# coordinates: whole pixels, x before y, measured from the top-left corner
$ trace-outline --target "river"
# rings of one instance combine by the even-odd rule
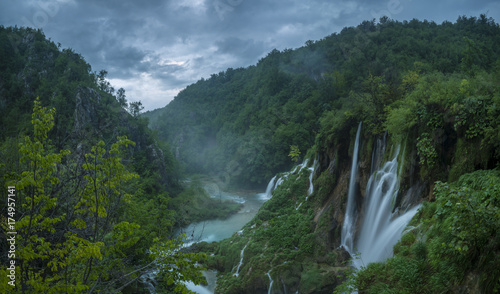
[[[242,229],[242,227],[254,217],[263,203],[269,199],[269,195],[265,193],[239,192],[225,192],[213,189],[212,190],[210,185],[206,185],[205,188],[211,197],[223,200],[231,200],[244,205],[238,212],[223,220],[210,220],[194,223],[183,229],[179,233],[186,232],[186,237],[185,246],[190,246],[195,243],[204,241],[209,242],[219,241],[230,237]],[[216,278],[216,273],[213,271],[206,271],[204,274],[208,282],[208,286],[196,285],[192,283],[185,284],[189,290],[202,294],[214,293]]]

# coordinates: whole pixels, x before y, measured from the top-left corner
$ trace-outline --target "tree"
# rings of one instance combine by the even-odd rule
[[[117,100],[120,104],[121,107],[126,108],[127,108],[128,104],[126,99],[125,90],[126,89],[120,88],[119,88],[117,92],[117,97],[116,95]]]
[[[100,90],[107,93],[112,94],[114,91],[114,89],[109,82],[109,81],[106,80],[106,77],[108,73],[106,70],[101,70],[97,75],[96,73],[97,80],[98,81],[96,81],[98,85]]]
[[[190,293],[183,282],[193,281],[195,284],[199,284],[205,280],[200,272],[204,269],[197,266],[197,262],[198,262],[206,258],[206,253],[183,253],[178,249],[182,247],[184,235],[181,236],[163,243],[158,242],[158,239],[155,240],[155,245],[151,248],[151,252],[155,258],[155,260],[158,265],[159,272],[158,276],[165,281],[167,286],[171,287],[175,293]]]
[[[128,171],[121,162],[121,149],[135,144],[125,137],[118,137],[117,143],[113,143],[108,153],[104,148],[105,144],[102,140],[97,145],[92,147],[91,153],[85,155],[85,163],[82,168],[86,171],[85,179],[86,184],[82,192],[80,200],[75,207],[77,214],[82,216],[85,220],[78,223],[81,227],[87,227],[90,223],[90,235],[89,239],[94,242],[103,242],[105,234],[111,231],[118,219],[118,211],[122,201],[129,201],[131,196],[125,192],[124,185],[134,178],[138,178],[137,174]],[[97,258],[90,257],[87,262],[83,276],[83,283],[86,284],[92,281],[97,281],[104,269],[110,270],[109,264],[97,264],[99,271],[92,271],[93,264],[97,262]],[[129,231],[134,229],[134,225],[127,222],[123,222],[118,225]]]
[[[135,102],[131,102],[129,105],[129,113],[134,117],[138,117],[140,113],[144,108],[141,101],[137,101]]]
[[[300,155],[300,151],[297,145],[291,145],[290,148],[290,152],[288,156],[290,157],[293,162],[297,162],[299,158]]]

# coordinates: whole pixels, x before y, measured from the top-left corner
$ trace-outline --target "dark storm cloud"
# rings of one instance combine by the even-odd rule
[[[0,25],[32,26],[42,28],[47,36],[64,47],[69,47],[82,54],[96,72],[102,69],[108,70],[108,77],[116,88],[124,87],[130,100],[141,100],[147,109],[161,107],[168,103],[179,90],[201,78],[224,70],[229,67],[244,67],[255,63],[273,49],[298,48],[308,40],[317,40],[340,30],[346,26],[354,26],[365,20],[378,19],[385,15],[397,20],[426,19],[440,23],[444,20],[455,21],[459,15],[478,15],[482,12],[499,21],[500,1],[484,0],[450,1],[380,0],[333,1],[329,0],[186,0],[181,1],[167,0],[29,0],[25,1],[5,0],[0,5]]]

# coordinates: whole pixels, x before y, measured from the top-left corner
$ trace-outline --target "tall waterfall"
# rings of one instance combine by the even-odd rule
[[[386,162],[382,168],[372,174],[367,184],[364,209],[364,217],[356,244],[356,248],[360,254],[359,258],[354,261],[354,267],[359,268],[373,262],[378,262],[383,261],[393,255],[392,248],[400,238],[403,231],[406,226],[417,211],[419,207],[418,205],[409,210],[398,215],[398,213],[392,213],[394,199],[398,191],[399,181],[397,171],[398,165],[397,158],[399,147],[395,156],[391,161]]]
[[[404,229],[418,209],[419,205],[403,212],[393,212],[393,205],[399,186],[397,157],[399,153],[399,147],[397,147],[394,158],[380,167],[385,150],[385,138],[376,142],[372,157],[371,174],[366,189],[365,197],[362,204],[363,212],[357,236],[355,236],[359,214],[356,208],[356,195],[355,186],[358,169],[359,135],[361,128],[361,122],[357,130],[348,195],[348,200],[341,238],[341,244],[351,255],[358,253],[359,257],[353,260],[353,265],[358,269],[372,262],[382,262],[393,254],[392,248],[400,238]]]
[[[354,149],[349,186],[348,196],[348,200],[341,235],[341,245],[352,255],[354,248],[353,248],[356,223],[357,217],[356,200],[356,196],[355,185],[357,176],[358,166],[358,161],[359,145],[360,135],[362,123],[360,121],[357,131]]]

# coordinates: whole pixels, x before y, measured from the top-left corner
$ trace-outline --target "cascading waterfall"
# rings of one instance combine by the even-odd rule
[[[312,167],[309,168],[310,172],[309,179],[309,187],[308,192],[306,197],[306,201],[310,195],[314,192],[313,181],[312,182],[314,174],[314,173],[317,167],[318,163],[317,159],[315,159]]]
[[[280,177],[274,176],[269,182],[266,189],[266,192],[260,194],[260,198],[266,201],[272,198],[272,192],[288,178],[290,174],[294,174],[299,173],[306,167],[308,163],[308,159],[305,159],[304,162],[296,166],[289,172],[284,172]],[[316,158],[312,167],[307,168],[310,172],[309,179],[309,186],[308,191],[306,197],[306,201],[313,192],[313,186],[312,179],[314,174],[315,168],[316,170],[318,164]]]
[[[263,200],[267,200],[271,199],[272,195],[272,191],[276,188],[275,187],[277,180],[276,181],[277,176],[274,176],[270,181],[267,186],[266,190],[264,194],[261,194],[261,199]]]
[[[354,237],[357,217],[356,200],[356,196],[355,185],[357,176],[358,166],[358,159],[359,147],[360,135],[362,123],[360,121],[357,131],[354,148],[350,179],[349,185],[348,198],[345,216],[341,234],[341,246],[352,255],[353,251]]]
[[[399,186],[397,157],[399,153],[399,146],[396,150],[394,158],[386,163],[380,168],[381,161],[385,151],[385,135],[383,140],[377,140],[372,156],[371,174],[366,189],[365,198],[363,202],[363,216],[356,242],[354,242],[354,236],[358,214],[356,207],[356,197],[355,184],[358,167],[358,161],[359,135],[361,127],[360,123],[356,137],[348,196],[348,201],[341,239],[341,245],[352,255],[358,253],[359,257],[353,260],[353,265],[358,269],[372,262],[381,262],[393,255],[392,248],[400,238],[404,229],[418,209],[418,205],[402,213],[392,213],[394,198],[397,194]],[[357,253],[354,249],[354,243],[356,248]]]
[[[306,196],[305,201],[307,201],[310,195],[314,192],[313,179],[314,173],[317,167],[317,159],[315,159],[315,160],[312,167],[309,167],[308,170],[310,171],[309,180],[309,186],[308,191]],[[302,206],[303,202],[301,202],[294,208],[297,210]]]
[[[383,140],[377,140],[372,156],[371,174],[366,189],[365,198],[363,202],[363,216],[356,242],[354,238],[358,214],[356,207],[356,195],[355,186],[358,169],[358,157],[361,122],[357,131],[352,163],[351,176],[349,184],[348,200],[341,238],[341,245],[353,256],[356,252],[360,256],[352,261],[355,268],[359,268],[373,262],[381,262],[393,255],[392,248],[400,238],[404,229],[418,209],[418,205],[402,213],[392,213],[394,198],[397,194],[399,186],[397,157],[399,153],[399,147],[397,147],[394,158],[380,167],[385,150],[385,135]]]
[[[400,238],[403,231],[406,226],[417,211],[419,207],[418,205],[400,215],[396,213],[392,213],[393,207],[393,200],[398,191],[399,185],[397,170],[398,166],[397,157],[399,150],[398,146],[395,157],[392,160],[385,163],[383,167],[371,175],[367,185],[364,209],[364,217],[356,244],[356,247],[360,255],[358,259],[354,260],[354,267],[359,268],[373,262],[378,262],[383,261],[393,255],[392,248]]]

